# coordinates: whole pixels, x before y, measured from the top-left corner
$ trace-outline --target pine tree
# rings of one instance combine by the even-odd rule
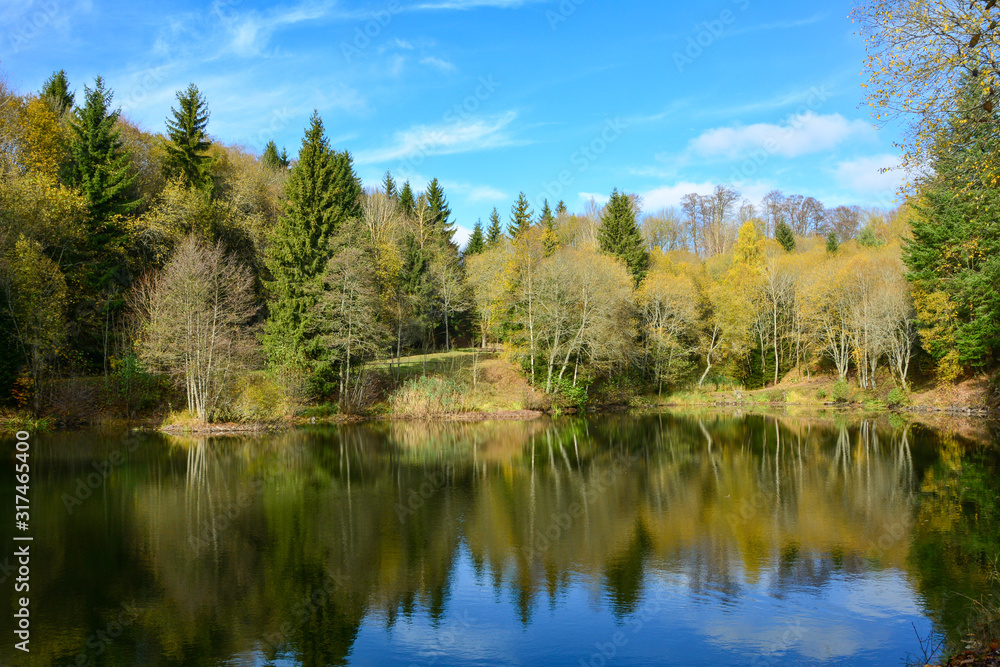
[[[97,76],[94,89],[84,86],[85,105],[76,109],[75,119],[71,122],[70,159],[63,178],[68,184],[79,189],[86,198],[92,222],[107,223],[114,215],[124,215],[136,209],[140,202],[131,192],[138,176],[133,171],[130,155],[125,149],[117,126],[120,110],[109,111],[113,93],[105,89],[103,79]]]
[[[565,216],[568,212],[567,208],[564,201],[560,200],[558,204],[556,209],[556,213],[557,217]]]
[[[442,187],[436,177],[428,185],[426,194],[427,202],[431,215],[431,222],[435,235],[440,245],[444,248],[451,248],[457,252],[457,248],[453,241],[453,236],[456,230],[450,219],[451,211]]]
[[[474,227],[465,251],[465,256],[471,256],[482,253],[486,247],[482,222],[481,220],[477,220]]]
[[[530,228],[533,213],[530,209],[530,205],[523,190],[519,195],[518,199],[512,207],[511,221],[508,227],[508,233],[513,240]]]
[[[65,113],[72,110],[75,99],[75,94],[68,91],[68,80],[64,70],[60,70],[51,75],[44,83],[42,88],[41,95],[49,104],[55,114],[60,117]]]
[[[494,247],[500,240],[503,236],[502,223],[497,209],[495,206],[490,216],[490,224],[487,230],[486,243],[487,247]]]
[[[167,156],[165,163],[165,170],[168,176],[181,178],[188,187],[199,189],[209,189],[212,184],[210,169],[214,159],[207,153],[212,143],[208,140],[206,131],[209,115],[206,102],[196,86],[192,82],[185,91],[180,91],[176,94],[180,109],[171,108],[172,120],[168,118],[166,122],[170,143],[166,144]]]
[[[782,218],[777,224],[775,228],[775,240],[783,247],[786,252],[791,252],[795,250],[796,246],[796,241],[793,230]]]
[[[288,169],[291,163],[287,153],[287,149],[283,147],[282,150],[279,161],[279,166],[283,169]]]
[[[836,232],[832,231],[827,235],[826,249],[829,254],[836,254],[839,249],[839,244]]]
[[[545,227],[551,227],[554,219],[552,212],[547,199],[545,199],[542,211],[539,218],[539,223]]]
[[[391,199],[398,199],[399,195],[396,184],[390,172],[387,170],[383,179],[383,188],[387,197]]]
[[[320,116],[315,111],[303,139],[298,161],[290,173],[285,190],[287,201],[285,210],[271,233],[266,262],[272,278],[267,284],[270,316],[265,325],[263,341],[269,360],[275,367],[313,370],[323,355],[316,337],[315,307],[321,288],[320,282],[330,255],[330,242],[350,218],[359,214],[360,185],[351,167],[349,154],[331,151]]]
[[[282,160],[278,152],[277,146],[273,140],[271,140],[266,145],[261,157],[261,163],[266,167],[275,170],[280,169]]]
[[[401,211],[408,216],[414,216],[416,209],[416,200],[408,179],[404,184],[399,196],[399,206]]]
[[[648,250],[637,222],[635,209],[631,200],[626,194],[615,189],[601,219],[601,224],[598,230],[598,243],[602,252],[622,259],[635,279],[636,285],[641,283],[649,267],[650,259]]]

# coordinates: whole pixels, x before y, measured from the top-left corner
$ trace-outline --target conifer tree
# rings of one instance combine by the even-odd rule
[[[829,254],[836,254],[839,249],[839,244],[836,232],[832,231],[827,235],[826,249]]]
[[[261,163],[266,167],[275,170],[282,168],[282,158],[278,151],[275,141],[271,140],[266,145],[261,157]]]
[[[290,160],[287,153],[287,149],[283,147],[280,155],[279,164],[282,169],[288,169],[290,165]]]
[[[502,225],[499,213],[495,206],[490,216],[490,224],[487,230],[486,243],[487,247],[493,247],[499,242],[503,235]]]
[[[213,159],[207,152],[212,143],[208,140],[206,131],[209,115],[206,102],[196,86],[192,82],[185,91],[179,91],[176,95],[180,108],[171,108],[172,119],[168,118],[166,122],[168,135],[171,141],[166,144],[167,155],[165,170],[168,176],[181,178],[188,187],[199,189],[209,189],[212,185],[210,170]]]
[[[512,207],[511,221],[508,227],[508,232],[511,238],[516,238],[530,228],[533,214],[526,196],[523,190],[519,195],[517,200]]]
[[[431,223],[438,241],[444,247],[454,247],[453,239],[455,228],[450,221],[451,212],[442,187],[436,177],[428,185],[426,194],[427,202],[431,215]]]
[[[565,216],[568,212],[567,208],[564,201],[560,200],[556,208],[556,216],[558,217]]]
[[[539,223],[545,227],[551,227],[554,219],[554,217],[547,199],[545,199],[542,211],[539,218]]]
[[[117,126],[120,110],[109,110],[114,94],[105,88],[103,78],[97,76],[94,89],[84,86],[85,100],[84,107],[77,107],[75,117],[71,124],[70,157],[64,179],[70,185],[79,189],[87,200],[91,221],[105,224],[113,215],[123,215],[134,210],[140,203],[131,193],[137,177],[133,170],[129,153],[125,149]]]
[[[349,154],[331,151],[320,116],[315,111],[302,141],[298,161],[290,173],[285,190],[287,201],[284,213],[271,233],[266,262],[272,278],[267,284],[270,316],[265,325],[263,343],[270,362],[276,367],[312,370],[323,354],[316,336],[316,304],[321,288],[322,275],[330,256],[331,241],[348,220],[359,215],[360,184],[353,172]]]
[[[783,218],[777,224],[775,228],[775,240],[783,247],[786,252],[791,252],[795,250],[796,246],[796,241],[793,230]]]
[[[401,211],[405,214],[411,216],[415,215],[416,205],[416,200],[408,179],[404,184],[399,196],[399,206]]]
[[[390,172],[387,170],[383,179],[383,188],[387,197],[394,200],[398,199],[399,193],[395,182]]]
[[[56,115],[61,117],[65,113],[72,110],[76,95],[68,90],[68,80],[64,70],[60,70],[51,75],[44,83],[41,91],[41,95],[48,103]]]
[[[598,231],[598,243],[602,252],[622,259],[635,279],[636,285],[641,283],[649,267],[650,259],[648,250],[637,222],[635,209],[631,200],[626,194],[615,189],[604,211]]]
[[[465,251],[465,256],[471,256],[482,253],[486,247],[482,222],[481,220],[477,220],[474,227]]]

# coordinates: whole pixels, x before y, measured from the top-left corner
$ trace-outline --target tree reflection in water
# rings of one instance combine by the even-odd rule
[[[925,601],[925,612],[952,641],[960,637],[968,600],[984,592],[991,561],[998,552],[997,455],[983,447],[918,427],[755,417],[664,417],[470,424],[396,422],[282,433],[258,438],[195,439],[153,436],[84,504],[68,515],[60,498],[88,468],[115,446],[97,434],[58,434],[43,440],[35,510],[41,523],[36,560],[48,564],[32,583],[39,632],[51,636],[27,664],[70,664],[82,652],[97,664],[215,664],[235,658],[252,665],[284,656],[306,666],[347,663],[362,627],[383,627],[388,633],[425,613],[433,628],[447,627],[456,585],[491,589],[498,615],[509,613],[527,630],[541,608],[573,619],[574,588],[586,590],[590,605],[626,623],[665,583],[673,594],[723,612],[762,595],[773,602],[811,595],[819,606],[835,580],[903,572]],[[136,607],[136,620],[97,654],[87,641],[124,602]],[[474,582],[458,582],[461,561],[468,561]],[[10,665],[6,646],[0,659]]]

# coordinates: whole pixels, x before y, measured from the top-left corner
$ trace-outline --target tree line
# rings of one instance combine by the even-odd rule
[[[485,225],[478,221],[463,252],[455,242],[455,223],[442,185],[434,178],[421,192],[387,174],[377,187],[363,187],[349,153],[332,148],[318,113],[311,118],[294,161],[271,141],[261,155],[210,140],[208,103],[194,84],[179,92],[161,134],[146,133],[121,115],[101,78],[77,100],[63,72],[56,72],[37,94],[19,95],[0,83],[0,282],[5,306],[0,316],[5,355],[0,379],[11,400],[40,412],[49,388],[66,378],[143,371],[174,378],[192,413],[205,420],[216,418],[248,375],[263,372],[294,400],[329,399],[348,409],[364,402],[372,361],[467,344],[504,347],[538,389],[584,399],[593,383],[609,382],[668,391],[707,384],[758,387],[777,383],[790,371],[808,374],[826,369],[871,390],[888,381],[905,390],[916,358],[929,359],[944,380],[993,364],[998,341],[996,218],[980,201],[996,194],[993,184],[970,193],[963,153],[992,145],[995,125],[955,117],[934,145],[932,163],[918,193],[895,211],[825,206],[814,198],[771,192],[756,206],[725,184],[707,195],[687,194],[676,208],[644,214],[642,197],[614,190],[604,206],[591,201],[582,213],[571,213],[563,201],[536,213],[522,192],[505,217],[494,207]]]

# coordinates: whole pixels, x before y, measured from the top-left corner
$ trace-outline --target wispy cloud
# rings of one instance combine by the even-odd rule
[[[717,156],[734,159],[751,150],[762,149],[768,153],[790,158],[831,149],[850,138],[870,134],[873,128],[862,120],[849,120],[839,114],[820,115],[810,111],[796,116],[781,124],[758,123],[753,125],[718,128],[706,131],[691,142],[690,149],[696,153],[706,157]]]
[[[501,115],[487,118],[462,120],[458,122],[434,125],[418,125],[395,133],[393,144],[387,147],[366,151],[359,151],[356,157],[356,162],[364,164],[393,161],[417,156],[444,155],[479,151],[513,145],[517,143],[507,130],[517,116],[516,111],[509,111]]]
[[[547,0],[439,0],[435,2],[427,2],[411,7],[415,10],[468,10],[482,7],[505,8],[515,8],[527,4],[535,2],[543,2]]]
[[[446,60],[433,56],[427,56],[422,58],[419,62],[424,65],[430,66],[445,72],[455,72],[458,68],[452,63]]]
[[[839,162],[834,170],[837,183],[855,193],[863,195],[893,195],[904,181],[906,177],[905,173],[901,170],[899,156],[892,154],[880,154]]]

